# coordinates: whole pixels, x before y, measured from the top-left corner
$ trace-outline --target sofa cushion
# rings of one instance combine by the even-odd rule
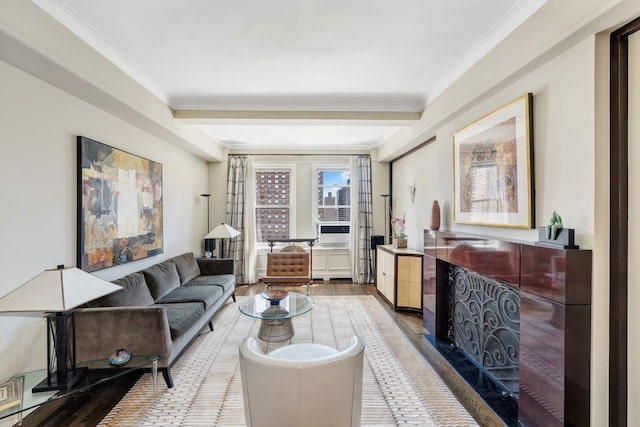
[[[223,294],[222,288],[215,286],[180,286],[158,300],[157,302],[161,304],[192,302],[198,302],[203,303],[205,310],[212,306]]]
[[[183,286],[194,286],[213,285],[221,287],[225,292],[231,288],[235,288],[235,276],[232,274],[220,274],[222,275],[217,275],[199,276],[183,284]]]
[[[172,261],[166,261],[155,265],[142,271],[152,296],[156,302],[172,290],[180,286],[180,278],[177,271],[176,266]]]
[[[205,312],[202,303],[197,302],[191,303],[160,304],[165,308],[169,325],[172,341],[183,335],[195,324],[196,324]]]
[[[200,275],[201,273],[199,266],[193,253],[189,252],[172,258],[171,260],[175,263],[180,279],[181,283],[184,283]]]
[[[135,306],[152,305],[154,300],[150,292],[142,272],[135,272],[114,281],[113,283],[122,287],[123,289],[117,291],[99,298],[88,303],[87,307],[106,307],[129,306]]]

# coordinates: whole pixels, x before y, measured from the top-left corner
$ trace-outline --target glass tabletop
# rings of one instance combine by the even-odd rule
[[[264,293],[243,300],[239,305],[239,310],[245,315],[256,318],[266,320],[276,320],[289,319],[309,312],[313,306],[313,300],[308,296],[300,293],[290,292],[281,299],[268,299]]]
[[[40,392],[32,392],[32,388],[47,377],[47,369],[42,369],[18,374],[0,386],[10,385],[19,389],[18,395],[14,396],[17,401],[6,400],[4,405],[0,405],[0,419],[8,417],[53,401],[81,392],[86,391],[95,386],[102,384],[140,368],[151,367],[154,361],[162,359],[165,355],[134,355],[126,366],[116,367],[110,365],[107,359],[78,363],[77,368],[89,368],[83,376],[71,389]]]

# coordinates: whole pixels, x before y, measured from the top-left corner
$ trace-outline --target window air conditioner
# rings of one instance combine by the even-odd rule
[[[343,224],[319,224],[318,241],[320,245],[326,245],[345,246],[349,244],[350,234],[350,226]]]

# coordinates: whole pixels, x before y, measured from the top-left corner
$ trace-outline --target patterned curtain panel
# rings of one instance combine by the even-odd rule
[[[252,204],[253,193],[251,183],[252,169],[252,161],[251,156],[230,156],[228,166],[227,199],[227,223],[242,234],[231,240],[225,248],[225,253],[221,256],[235,259],[235,270],[237,283],[242,284],[252,283],[256,281],[255,266],[254,246],[251,239],[255,240],[255,232],[252,220],[253,211]]]
[[[372,186],[371,159],[369,155],[351,156],[352,213],[351,227],[352,233],[351,247],[352,259],[352,279],[354,283],[371,283],[373,280],[373,255],[371,249],[371,239],[373,222],[372,213]]]

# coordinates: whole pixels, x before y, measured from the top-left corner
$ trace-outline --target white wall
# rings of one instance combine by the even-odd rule
[[[610,231],[610,173],[609,112],[610,108],[609,71],[609,34],[603,33],[596,36],[595,81],[595,169],[595,215],[593,253],[592,288],[592,316],[591,320],[592,340],[591,380],[592,388],[592,426],[608,425],[608,409],[609,403],[608,388],[609,374],[608,370],[609,358],[609,253]]]
[[[533,92],[534,158],[537,225],[545,225],[554,209],[562,216],[565,226],[576,229],[576,238],[581,246],[591,248],[593,240],[594,216],[594,85],[594,38],[590,37],[579,44],[508,87],[489,97],[479,105],[454,118],[437,130],[436,141],[408,156],[395,162],[393,166],[393,213],[401,216],[404,211],[416,235],[410,234],[410,244],[417,249],[422,247],[421,230],[429,226],[432,200],[439,200],[443,214],[443,228],[474,233],[508,237],[531,241],[537,240],[537,231],[492,227],[473,226],[452,223],[453,184],[452,169],[452,137],[453,133],[516,98],[528,92]],[[414,183],[417,189],[415,203],[411,206],[407,186]],[[579,198],[567,197],[576,192],[581,193]]]
[[[406,232],[408,236],[408,247],[422,251],[423,245],[423,231],[430,228],[431,218],[431,208],[434,200],[438,200],[441,208],[441,213],[446,213],[448,203],[443,188],[450,188],[447,176],[448,170],[443,170],[442,159],[446,157],[446,153],[442,153],[443,147],[449,147],[446,143],[436,141],[426,145],[403,158],[393,162],[392,171],[392,195],[391,208],[393,217],[400,217],[405,216],[406,222]],[[411,186],[416,186],[414,203],[411,202],[409,188]],[[445,224],[442,224],[441,229],[445,229]]]
[[[582,248],[594,250],[594,277],[602,274],[608,255],[595,246],[596,199],[595,86],[596,36],[590,36],[499,91],[491,94],[479,104],[452,118],[436,130],[436,141],[393,163],[393,215],[406,213],[409,233],[409,246],[420,251],[423,245],[422,229],[429,228],[432,200],[439,200],[443,217],[441,229],[446,229],[533,242],[537,239],[537,230],[474,226],[452,223],[453,180],[452,175],[452,137],[453,133],[516,98],[528,92],[533,92],[533,134],[535,182],[536,226],[545,226],[554,209],[561,215],[565,226],[576,229],[576,242]],[[592,425],[606,425],[608,392],[606,375],[592,375]],[[608,338],[606,332],[593,334],[592,347],[592,372],[608,371]],[[592,323],[597,330],[595,319],[605,320],[608,312],[608,300],[592,298]],[[593,280],[593,295],[600,295],[609,290],[607,282]],[[415,203],[409,201],[408,185],[416,185]]]
[[[76,265],[76,135],[83,135],[104,143],[163,163],[164,229],[164,254],[155,257],[95,272],[96,276],[110,280],[138,270],[185,251],[199,251],[201,239],[206,232],[206,207],[198,194],[207,192],[207,164],[198,157],[143,131],[5,63],[0,61],[0,191],[0,235],[4,244],[0,248],[0,266],[4,277],[0,284],[0,295],[4,295],[46,269],[60,264]],[[45,322],[40,318],[27,319],[0,315],[1,338],[0,343],[0,381],[19,371],[46,367]]]

